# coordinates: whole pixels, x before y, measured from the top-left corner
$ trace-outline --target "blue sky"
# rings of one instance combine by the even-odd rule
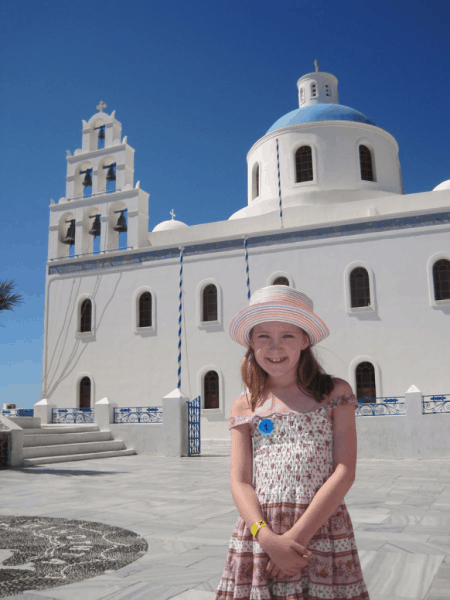
[[[14,279],[16,293],[22,293],[25,301],[13,311],[0,311],[0,402],[14,402],[27,409],[41,398],[43,324],[50,198],[65,196],[66,152],[81,147],[81,121],[92,117],[101,98],[108,104],[107,114],[114,110],[130,145],[135,148],[135,179],[149,195],[149,231],[166,218],[173,207],[177,218],[189,225],[225,220],[247,203],[246,153],[279,117],[298,107],[296,80],[314,69],[314,59],[318,59],[320,70],[332,73],[339,79],[339,103],[357,109],[395,137],[399,145],[406,194],[428,191],[450,177],[448,100],[450,89],[449,3],[432,1],[426,3],[378,0],[375,4],[351,0],[339,3],[330,0],[269,2],[237,0],[226,2],[199,0],[162,2],[129,0],[98,3],[82,0],[72,3],[55,0],[3,0],[0,10],[0,94],[1,158],[0,281]]]

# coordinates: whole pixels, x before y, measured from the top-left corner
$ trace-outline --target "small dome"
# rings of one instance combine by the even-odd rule
[[[189,226],[184,223],[174,219],[170,220],[164,221],[158,224],[152,231],[154,232],[166,230],[170,230]]]
[[[343,120],[376,125],[362,113],[349,107],[338,104],[317,103],[293,110],[277,120],[267,132],[268,133],[287,126],[311,122],[338,120]]]
[[[450,179],[445,181],[444,181],[435,187],[432,191],[437,191],[450,189]]]

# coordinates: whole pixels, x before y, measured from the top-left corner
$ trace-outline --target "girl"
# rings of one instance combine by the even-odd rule
[[[289,286],[275,285],[260,289],[252,295],[248,307],[240,311],[231,321],[229,331],[231,338],[248,349],[241,367],[242,379],[248,391],[233,403],[229,425],[231,436],[231,492],[240,514],[231,537],[225,568],[214,600],[294,600],[323,599],[370,600],[362,573],[351,520],[343,499],[354,482],[356,466],[356,441],[355,408],[359,405],[347,381],[325,374],[310,348],[330,335],[327,326],[314,312],[310,298]],[[253,485],[253,464],[255,468],[255,485]]]

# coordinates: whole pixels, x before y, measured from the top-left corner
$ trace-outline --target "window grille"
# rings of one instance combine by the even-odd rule
[[[80,332],[91,332],[92,307],[91,300],[87,299],[82,302],[81,307],[81,313]]]
[[[79,402],[80,409],[87,408],[91,408],[91,382],[89,377],[83,377],[80,383],[80,404]]]
[[[327,97],[331,96],[329,88],[329,85],[327,84],[325,84],[325,88],[326,96],[329,96]]]
[[[316,90],[316,85],[317,84],[313,83],[311,85],[311,97],[316,97],[317,93]]]
[[[435,300],[441,300],[450,299],[450,261],[446,259],[439,259],[433,266],[433,274],[434,288]]]
[[[217,290],[215,284],[207,285],[203,291],[203,321],[217,321]]]
[[[373,174],[372,158],[370,150],[364,145],[359,145],[360,156],[361,180],[374,181]]]
[[[362,401],[370,403],[376,401],[376,394],[375,371],[374,366],[369,362],[361,362],[356,368],[356,395],[358,399],[365,399]]]
[[[206,373],[204,380],[205,400],[205,408],[219,408],[219,378],[217,372],[214,371],[210,371]]]
[[[145,292],[140,296],[139,303],[139,327],[148,327],[152,326],[152,298],[150,292]]]
[[[370,306],[370,293],[369,276],[367,270],[362,267],[358,267],[353,269],[350,275],[351,301],[351,308]]]
[[[301,146],[296,152],[295,158],[296,160],[296,182],[301,182],[313,180],[313,176],[312,155],[311,147],[307,146]]]
[[[272,285],[284,285],[289,286],[289,282],[287,278],[283,276],[279,276],[281,277],[278,277],[274,280]]]

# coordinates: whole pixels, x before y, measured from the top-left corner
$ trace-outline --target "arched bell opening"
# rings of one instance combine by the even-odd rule
[[[128,210],[123,203],[117,203],[111,207],[109,219],[110,229],[110,238],[109,249],[127,249],[128,233],[127,235],[128,227],[128,218],[127,214]]]
[[[98,132],[97,133],[97,149],[101,149],[105,148],[105,126],[104,124],[93,128],[95,129],[93,130]]]
[[[98,166],[98,172],[97,191],[100,193],[113,193],[118,190],[116,185],[117,173],[117,166],[116,159],[110,155],[102,158]]]
[[[116,191],[116,163],[111,163],[111,164],[104,166],[103,165],[103,169],[107,169],[106,180],[106,193],[112,193]]]
[[[96,118],[94,122],[90,124],[89,145],[89,151],[93,151],[105,148],[106,138],[106,127],[105,120],[100,118]]]
[[[73,214],[69,213],[61,218],[59,225],[58,240],[58,256],[62,258],[67,257],[73,258],[75,251],[76,224],[76,220]]]
[[[75,173],[74,192],[74,198],[91,197],[93,192],[93,183],[94,177],[93,172],[93,168],[92,164],[88,161],[83,161],[77,168]]]
[[[101,237],[103,233],[101,209],[97,206],[92,206],[84,213],[83,218],[82,235],[81,254],[96,254],[100,253],[101,247]]]

